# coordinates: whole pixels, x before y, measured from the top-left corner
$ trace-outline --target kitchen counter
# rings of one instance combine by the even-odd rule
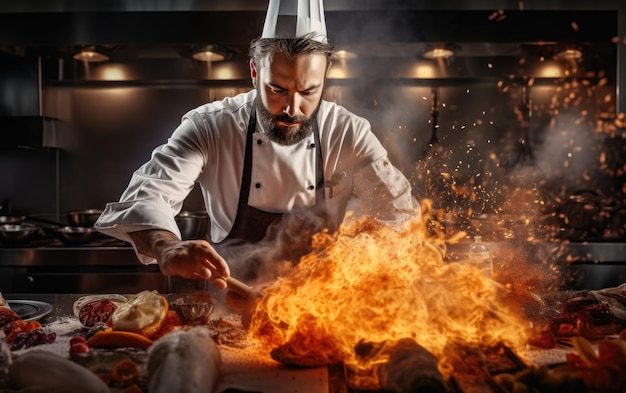
[[[310,368],[298,368],[286,367],[266,356],[259,354],[254,347],[244,348],[237,348],[220,346],[220,351],[222,358],[222,372],[215,392],[235,392],[239,391],[248,392],[299,393],[346,393],[345,386],[341,385],[336,379],[329,377],[329,371],[326,367]],[[52,311],[40,320],[43,325],[53,329],[59,321],[75,318],[72,312],[72,305],[82,294],[20,294],[14,293],[8,294],[2,293],[6,300],[27,300],[45,302],[52,305]],[[69,337],[61,337],[56,340],[69,340]],[[65,346],[61,346],[64,353],[66,349]]]
[[[131,245],[114,239],[102,239],[96,244],[67,246],[55,241],[31,245],[10,245],[4,244],[0,246],[0,291],[18,293],[132,293],[146,289],[155,289],[161,292],[169,292],[168,278],[161,273],[158,265],[144,265],[140,263]]]
[[[111,238],[102,238],[96,244],[68,246],[56,241],[41,244],[13,246],[4,244],[0,246],[0,291],[30,293],[130,293],[145,289],[156,289],[162,292],[169,292],[170,286],[167,277],[163,276],[157,265],[142,265],[138,260],[134,250],[130,244]],[[524,246],[524,258],[534,258],[543,263],[546,259],[562,267],[567,280],[562,289],[595,289],[617,286],[626,281],[626,243],[621,242],[561,243],[545,242]],[[453,261],[465,258],[470,243],[460,243],[448,247],[449,259]],[[488,242],[496,261],[501,251],[506,249],[508,242]]]

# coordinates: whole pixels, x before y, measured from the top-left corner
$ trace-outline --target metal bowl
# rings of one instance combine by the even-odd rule
[[[209,218],[207,212],[197,212],[185,211],[174,217],[181,232],[182,240],[201,239],[206,240],[208,239],[209,225]]]
[[[85,244],[89,243],[95,239],[98,235],[98,231],[94,228],[84,227],[64,226],[55,229],[54,234],[62,243],[67,244]]]
[[[9,224],[20,224],[25,220],[25,216],[0,216],[0,225]]]
[[[95,223],[104,210],[101,209],[88,209],[84,210],[81,210],[66,212],[67,220],[70,226],[79,227],[93,227]]]
[[[42,233],[41,229],[37,226],[29,224],[5,224],[0,226],[0,239],[4,242],[13,244],[16,243],[23,243],[27,242],[36,237]]]

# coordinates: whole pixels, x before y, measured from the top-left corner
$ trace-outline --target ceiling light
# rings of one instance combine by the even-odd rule
[[[578,49],[572,48],[570,48],[558,53],[554,56],[556,61],[557,60],[578,60],[582,59],[583,55],[581,51]]]
[[[450,47],[446,45],[441,45],[434,47],[427,47],[425,53],[424,51],[423,57],[429,59],[447,59],[455,55],[455,51]]]
[[[352,52],[345,50],[337,50],[333,55],[336,59],[343,60],[356,59],[357,55],[353,52]]]
[[[216,62],[225,60],[226,56],[224,51],[217,48],[217,47],[210,45],[194,49],[192,53],[192,58],[198,61],[209,62]]]
[[[83,49],[72,57],[76,60],[87,62],[103,62],[109,60],[109,56],[93,47],[88,47]]]

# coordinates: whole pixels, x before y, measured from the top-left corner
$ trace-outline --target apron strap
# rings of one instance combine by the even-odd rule
[[[256,129],[256,100],[254,101],[248,124],[244,157],[244,161],[238,206],[244,205],[248,204],[250,188],[252,168],[252,157],[253,135]]]

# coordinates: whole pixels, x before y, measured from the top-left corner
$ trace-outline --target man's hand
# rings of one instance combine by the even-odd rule
[[[211,280],[214,286],[220,289],[225,289],[227,285],[225,278],[230,276],[229,268],[226,262],[206,240],[190,240],[182,241],[171,232],[160,230],[147,230],[129,233],[139,252],[145,255],[155,258],[163,274],[170,276],[179,276],[189,279]]]

